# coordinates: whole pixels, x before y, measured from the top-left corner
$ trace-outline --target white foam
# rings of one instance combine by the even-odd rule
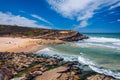
[[[114,43],[112,44],[120,46],[120,43]]]
[[[75,45],[83,48],[93,47],[97,48],[101,47],[102,48],[107,48],[120,50],[120,39],[112,38],[96,37],[90,37],[90,38],[85,40],[76,42]]]
[[[108,42],[113,42],[120,43],[120,39],[115,38],[111,38],[99,37],[89,37],[91,38],[84,40],[87,42],[101,42],[103,43]]]
[[[78,57],[78,62],[79,62],[84,65],[88,65],[93,71],[103,74],[114,77],[114,78],[119,79],[120,79],[120,73],[118,72],[113,72],[110,70],[105,69],[98,67],[97,66],[97,65],[92,62],[92,61],[81,56]]]
[[[37,52],[35,53],[40,54],[46,54],[52,55],[56,53],[49,48],[45,48],[41,50],[40,50]],[[50,54],[50,53],[51,53],[52,54]]]
[[[83,48],[88,47],[95,47],[108,48],[116,49],[120,49],[120,47],[115,45],[110,44],[106,44],[94,43],[82,43],[78,44],[78,45]]]
[[[103,74],[111,76],[117,79],[120,79],[120,73],[118,72],[114,72],[110,70],[99,68],[95,66],[89,65],[89,66],[93,71]]]
[[[55,49],[51,48],[46,48],[44,49],[43,49],[37,52],[36,54],[41,55],[55,57],[59,58],[63,58],[65,62],[66,61],[77,61],[82,64],[84,65],[88,65],[93,71],[103,74],[111,76],[117,79],[120,79],[120,73],[118,72],[114,72],[110,70],[99,67],[97,64],[90,60],[83,57],[84,53],[80,53],[81,56],[73,55],[65,54],[61,53]]]
[[[93,62],[88,59],[83,58],[85,57],[79,56],[78,58],[78,62],[84,65],[95,65]]]
[[[41,50],[40,51],[40,52],[45,51],[50,51],[50,49],[49,48],[45,48]],[[39,52],[39,51],[38,50],[38,52]]]
[[[37,52],[36,54],[40,56],[43,55],[41,56],[50,57],[48,56],[52,57],[63,58],[65,62],[66,61],[77,61],[78,57],[76,55],[72,55],[60,53],[60,52],[52,48],[47,48],[43,49]]]

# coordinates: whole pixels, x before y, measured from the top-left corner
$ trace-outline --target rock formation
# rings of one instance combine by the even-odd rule
[[[30,38],[45,39],[50,39],[55,40],[56,39],[66,41],[76,41],[88,38],[88,37],[85,36],[76,31],[70,30],[58,30],[50,29],[36,28],[24,27],[16,26],[4,25],[0,25],[0,36],[16,37],[18,37]]]

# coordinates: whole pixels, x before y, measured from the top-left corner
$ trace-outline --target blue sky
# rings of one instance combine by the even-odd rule
[[[46,28],[59,29],[72,30],[76,30],[80,32],[96,32],[100,33],[104,32],[111,33],[120,33],[120,0],[79,0],[0,0],[0,24],[14,25],[18,25],[22,26]]]

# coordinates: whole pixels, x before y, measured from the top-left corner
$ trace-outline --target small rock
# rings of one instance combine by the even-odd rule
[[[35,71],[34,70],[33,75],[39,76],[37,75],[42,75],[42,71]]]

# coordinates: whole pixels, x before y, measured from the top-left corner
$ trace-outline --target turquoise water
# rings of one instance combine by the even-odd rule
[[[64,61],[72,61],[76,60],[80,62],[80,63],[84,65],[88,65],[91,69],[92,70],[96,71],[96,72],[112,76],[118,79],[120,79],[120,34],[114,34],[116,33],[112,34],[113,33],[109,34],[100,34],[96,33],[98,34],[84,34],[90,37],[88,38],[90,39],[87,39],[75,42],[71,42],[63,44],[55,45],[51,45],[47,48],[44,49],[40,51],[38,51],[39,54],[43,54],[41,53],[51,56],[62,57],[66,60]]]

